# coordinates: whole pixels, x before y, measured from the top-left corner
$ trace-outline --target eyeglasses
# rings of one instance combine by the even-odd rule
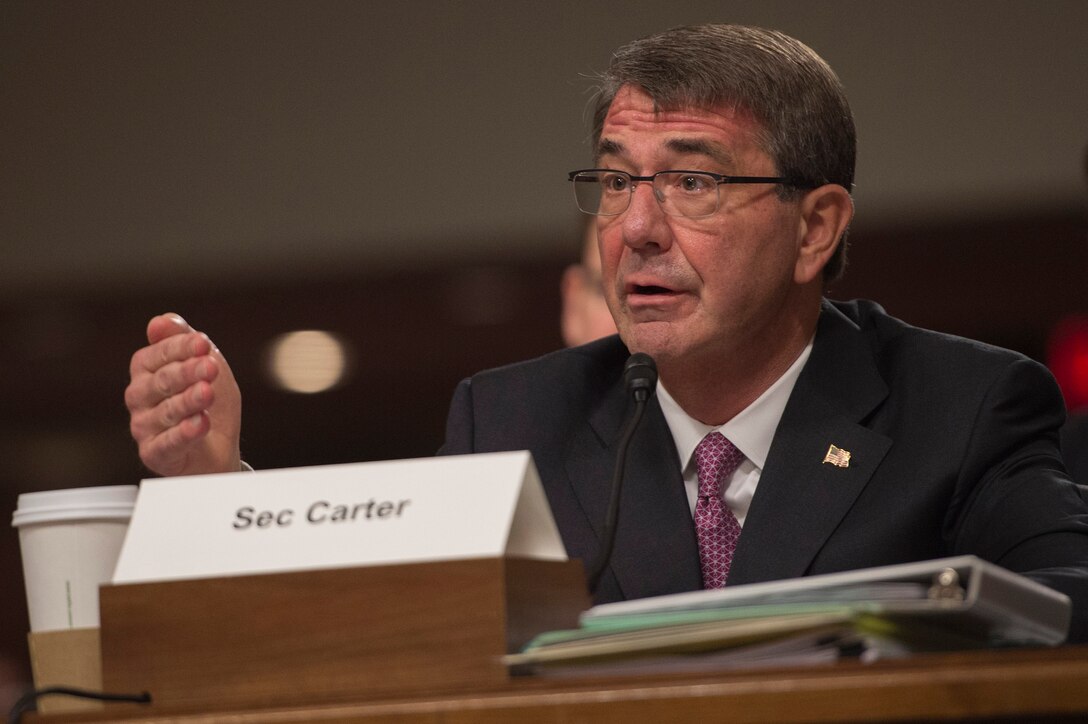
[[[576,203],[581,211],[589,215],[608,216],[619,215],[628,209],[635,186],[643,181],[651,183],[654,196],[666,214],[691,218],[705,217],[714,214],[720,206],[719,186],[723,184],[747,184],[760,183],[781,184],[801,188],[816,188],[811,182],[793,178],[754,176],[728,176],[709,172],[678,170],[661,171],[649,176],[635,176],[625,172],[611,169],[586,169],[570,172],[568,178],[574,185]]]

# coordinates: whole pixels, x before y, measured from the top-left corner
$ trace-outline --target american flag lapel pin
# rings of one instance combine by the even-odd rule
[[[831,443],[822,463],[831,464],[841,468],[845,468],[849,467],[851,455],[849,451],[840,448]]]

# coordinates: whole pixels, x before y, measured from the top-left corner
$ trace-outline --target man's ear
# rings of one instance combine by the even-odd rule
[[[836,184],[827,184],[810,191],[801,200],[798,255],[796,260],[794,280],[799,284],[805,284],[822,275],[824,267],[839,245],[852,218],[854,209],[851,196],[844,187]]]

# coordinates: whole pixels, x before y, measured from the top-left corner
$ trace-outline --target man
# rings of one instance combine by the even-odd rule
[[[605,301],[601,278],[600,255],[597,246],[596,224],[591,220],[585,224],[580,262],[569,265],[561,276],[560,289],[562,305],[561,316],[561,331],[564,343],[569,347],[578,346],[616,333],[615,323]]]
[[[582,210],[597,216],[604,291],[621,335],[472,377],[455,390],[442,454],[528,449],[534,457],[569,554],[591,561],[598,555],[618,434],[630,407],[621,372],[630,352],[649,353],[657,362],[661,383],[631,450],[614,554],[595,594],[599,602],[973,553],[1065,592],[1076,602],[1072,640],[1088,640],[1088,503],[1063,472],[1056,435],[1064,413],[1056,384],[1043,367],[1015,353],[908,327],[869,302],[831,303],[822,298],[823,286],[843,270],[845,234],[853,213],[854,126],[843,90],[830,68],[806,46],[777,32],[734,26],[678,28],[624,46],[614,55],[595,110],[595,168],[570,174]],[[237,469],[239,398],[225,362],[209,342],[175,317],[158,317],[148,326],[151,345],[135,354],[127,400],[142,458],[149,467],[165,474]]]

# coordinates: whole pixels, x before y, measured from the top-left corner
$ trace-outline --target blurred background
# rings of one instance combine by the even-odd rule
[[[431,455],[441,442],[447,401],[457,380],[479,369],[541,354],[560,346],[558,279],[579,253],[579,220],[565,173],[589,165],[588,125],[591,79],[620,43],[677,24],[724,20],[779,28],[807,42],[837,70],[853,103],[860,143],[850,268],[830,296],[875,298],[906,321],[1011,347],[1046,362],[1051,330],[1088,311],[1088,229],[1084,158],[1088,137],[1088,4],[1081,0],[926,2],[720,0],[596,2],[592,0],[416,2],[72,2],[5,0],[0,6],[0,510],[0,573],[7,582],[0,608],[0,704],[29,676],[25,639],[28,630],[16,532],[6,524],[21,492],[92,485],[135,484],[144,476],[128,434],[123,398],[129,355],[142,344],[146,319],[160,311],[177,311],[214,338],[231,362],[245,396],[243,455],[261,468]]]

